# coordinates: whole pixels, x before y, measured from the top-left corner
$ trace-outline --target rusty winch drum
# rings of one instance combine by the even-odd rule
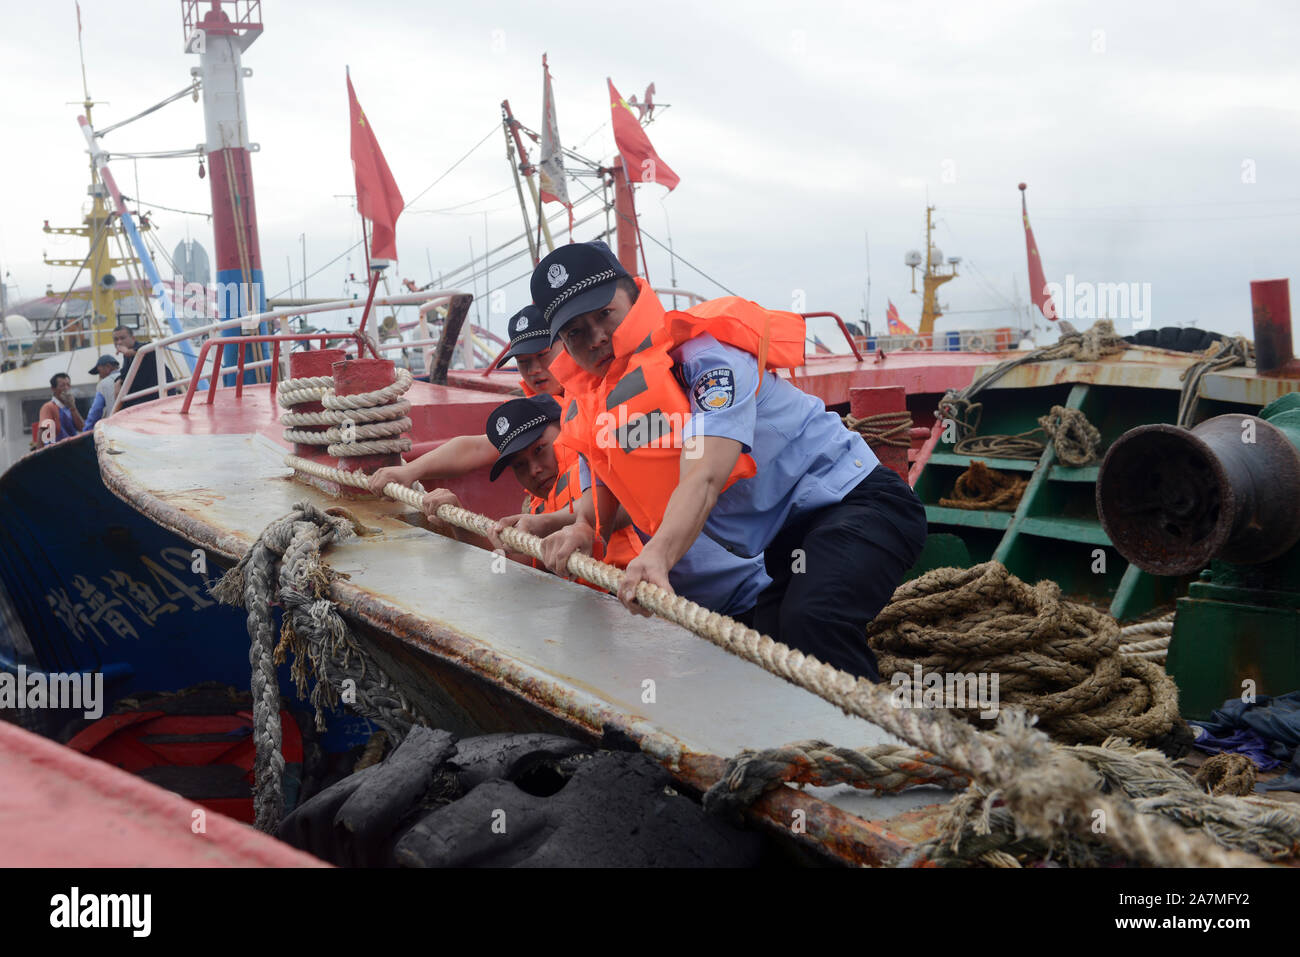
[[[1097,505],[1102,527],[1123,557],[1153,575],[1172,576],[1194,573],[1215,558],[1252,565],[1279,557],[1300,540],[1300,455],[1284,433],[1264,419],[1232,413],[1210,419],[1191,430],[1164,424],[1142,426],[1125,433],[1109,450],[1101,466],[1097,486]]]

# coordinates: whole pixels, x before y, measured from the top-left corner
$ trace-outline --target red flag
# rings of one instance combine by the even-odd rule
[[[374,132],[358,103],[349,75],[347,81],[350,110],[351,138],[351,153],[356,185],[358,212],[372,222],[371,259],[396,260],[395,223],[404,206],[404,201],[377,142]]]
[[[612,114],[612,127],[617,148],[622,155],[629,182],[648,182],[663,185],[670,191],[680,182],[680,178],[658,155],[629,105],[613,86],[612,81],[607,78]]]
[[[1049,294],[1040,255],[1028,220],[1025,199],[1026,184],[1022,183],[1018,185],[1022,193],[1022,214],[1026,236],[1030,292],[1032,301],[1047,319],[1055,321],[1058,317],[1055,305]]]
[[[897,308],[891,301],[887,300],[888,304],[887,315],[887,321],[888,333],[891,335],[915,335],[915,332],[902,321],[899,315]]]

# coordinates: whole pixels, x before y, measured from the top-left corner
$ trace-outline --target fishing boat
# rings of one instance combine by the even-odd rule
[[[337,459],[285,436],[277,387],[284,381],[327,379],[337,396],[397,389],[410,404],[409,455],[476,431],[519,378],[511,371],[454,367],[472,296],[454,287],[378,297],[372,277],[367,311],[411,305],[426,321],[415,328],[427,381],[399,374],[366,332],[290,331],[291,316],[356,309],[352,299],[275,309],[245,297],[225,320],[160,336],[140,349],[137,367],[169,352],[193,357],[176,394],[119,411],[89,434],[36,451],[0,477],[0,575],[12,628],[0,650],[5,672],[104,674],[112,727],[47,708],[17,709],[19,722],[112,761],[124,727],[207,684],[249,688],[249,611],[218,603],[212,592],[277,527],[332,512],[355,533],[328,546],[318,594],[389,690],[431,726],[462,739],[491,734],[555,734],[588,749],[627,749],[648,757],[687,795],[715,793],[738,774],[737,755],[788,751],[792,743],[814,741],[882,754],[967,733],[925,707],[879,710],[881,692],[847,687],[753,638],[708,641],[670,621],[633,618],[611,596],[496,555],[430,527],[408,499],[357,494],[331,470]],[[1249,355],[1202,354],[1124,343],[1104,328],[1065,332],[1057,346],[1014,352],[1009,334],[940,350],[931,327],[920,349],[888,340],[867,342],[833,313],[807,313],[836,319],[848,353],[811,355],[789,380],[855,422],[925,501],[932,535],[912,579],[932,569],[981,567],[993,559],[1024,580],[1055,579],[1066,594],[1129,619],[1188,600],[1188,573],[1162,575],[1140,551],[1113,543],[1095,494],[1103,466],[1058,462],[1059,438],[1026,435],[1057,408],[1085,416],[1099,432],[1090,449],[1096,459],[1136,427],[1164,421],[1189,427],[1222,415],[1254,415],[1297,389],[1289,358],[1252,368]],[[905,750],[896,785],[865,790],[792,770],[784,780],[814,783],[761,789],[744,811],[749,825],[801,860],[864,864],[922,863],[952,818],[962,768],[927,783],[918,751]],[[376,741],[376,722],[321,696],[319,736],[297,693],[328,681],[302,670],[282,662],[260,692],[277,692],[285,762],[284,810],[346,770]],[[219,275],[237,282],[259,275],[247,151],[229,145],[211,150]],[[262,29],[256,4],[215,2],[207,12],[186,0],[192,51],[233,64]],[[1026,479],[1013,508],[942,505],[974,462]],[[479,471],[450,486],[468,511],[494,517],[516,512],[523,491],[508,474],[493,484]],[[260,695],[229,704],[243,740],[267,730]],[[1269,318],[1259,332],[1290,330],[1289,312],[1274,289],[1259,292]],[[956,270],[928,242],[925,298]],[[967,439],[1020,439],[1015,456],[968,450]],[[618,231],[620,257],[636,274],[636,232]],[[614,176],[615,208],[632,210],[628,180]],[[189,781],[177,788],[203,803],[223,800]],[[252,821],[257,796],[246,794],[230,812]],[[242,119],[214,116],[235,132],[225,143],[245,143]],[[1276,693],[1294,676],[1279,671],[1262,677]],[[1213,694],[1236,673],[1216,675],[1198,694]],[[989,736],[963,740],[1005,757]],[[179,760],[199,765],[197,738]],[[102,172],[93,128],[82,126]]]

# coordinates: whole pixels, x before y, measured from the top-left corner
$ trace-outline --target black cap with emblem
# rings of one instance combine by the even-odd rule
[[[490,469],[490,480],[495,481],[514,455],[538,440],[549,424],[559,420],[561,412],[558,402],[549,395],[539,395],[531,397],[511,400],[495,408],[490,414],[486,422],[485,433],[498,452],[498,458]]]
[[[533,301],[549,324],[552,342],[563,326],[576,316],[602,308],[610,302],[615,292],[615,281],[630,276],[606,243],[599,241],[561,246],[545,257],[533,271],[530,286]]]
[[[536,354],[548,348],[551,344],[549,325],[543,318],[540,310],[535,306],[530,304],[511,317],[507,326],[510,339],[509,348],[497,362],[503,364],[510,359],[520,356]]]

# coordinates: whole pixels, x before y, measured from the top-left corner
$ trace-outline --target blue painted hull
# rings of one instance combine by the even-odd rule
[[[10,627],[0,627],[0,669],[13,672],[19,664],[51,673],[103,672],[106,714],[120,698],[144,692],[175,691],[211,680],[246,690],[249,686],[248,640],[243,610],[218,604],[207,592],[224,571],[208,554],[200,571],[192,544],[158,526],[113,495],[101,481],[92,435],[87,434],[24,457],[0,478],[0,579],[9,598],[11,617],[21,623],[26,641]],[[331,715],[322,743],[328,751],[342,751],[364,741],[374,728],[362,719],[340,712]],[[297,700],[286,667],[280,669],[281,694],[287,705]],[[41,729],[53,735],[58,729],[52,725]]]

